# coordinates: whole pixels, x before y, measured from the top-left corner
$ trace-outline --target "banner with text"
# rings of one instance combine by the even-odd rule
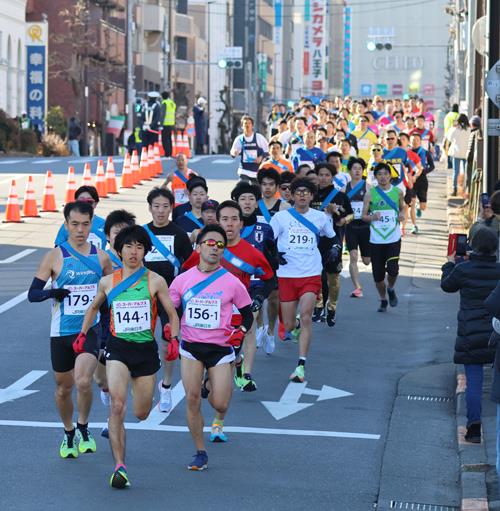
[[[44,22],[26,23],[26,48],[27,54],[26,65],[27,87],[27,114],[30,119],[32,127],[37,126],[43,133],[45,119],[47,108],[47,59],[48,37],[48,23]]]

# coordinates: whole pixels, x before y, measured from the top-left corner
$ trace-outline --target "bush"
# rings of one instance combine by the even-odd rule
[[[46,122],[47,128],[49,132],[53,132],[63,139],[66,137],[67,127],[64,112],[61,106],[55,106],[48,109],[46,118]]]
[[[37,154],[37,138],[35,132],[30,129],[21,130],[19,137],[20,139],[20,148],[21,152],[27,152],[33,154]]]
[[[6,112],[0,109],[0,145],[6,152],[11,151],[15,151],[19,150],[20,144],[19,127],[16,119],[12,119]]]
[[[42,150],[43,156],[69,156],[69,151],[66,144],[62,138],[58,135],[54,133],[50,133],[42,136]]]

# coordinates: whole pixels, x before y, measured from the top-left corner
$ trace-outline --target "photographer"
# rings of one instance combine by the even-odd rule
[[[481,209],[480,219],[473,224],[470,229],[469,236],[471,240],[481,228],[486,228],[496,236],[498,241],[500,230],[500,191],[497,191],[492,194],[488,201],[485,201],[485,194],[482,194]],[[497,245],[496,256],[497,254],[497,262],[500,256]]]

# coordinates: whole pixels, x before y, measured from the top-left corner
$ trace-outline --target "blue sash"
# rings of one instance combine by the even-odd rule
[[[123,266],[122,261],[110,250],[106,250],[106,252],[110,257],[112,261],[117,267],[122,268]]]
[[[332,183],[333,182],[334,182],[341,188],[345,187],[344,186],[344,185],[343,181],[342,181],[336,177],[333,177]]]
[[[261,198],[258,202],[259,207],[267,223],[270,223],[271,219],[271,215],[265,203]]]
[[[363,186],[365,182],[366,181],[361,180],[355,187],[351,189],[351,191],[347,193],[347,197],[350,199],[352,199],[352,197],[356,195],[356,194]]]
[[[307,219],[300,213],[294,208],[290,208],[285,211],[287,211],[300,223],[311,231],[318,237],[320,232],[318,228],[311,222]]]
[[[358,138],[358,141],[363,139],[366,135],[368,133],[369,129],[366,129],[364,133]]]
[[[260,268],[253,267],[252,265],[244,261],[240,258],[231,252],[226,248],[223,253],[223,257],[228,263],[250,275],[260,276],[264,275],[264,271]]]
[[[169,249],[162,243],[146,224],[144,224],[144,228],[148,233],[152,242],[155,247],[174,267],[177,270],[176,275],[181,266],[180,262],[175,255],[171,253]]]
[[[102,276],[102,269],[99,263],[96,263],[93,259],[78,252],[68,243],[70,242],[64,242],[61,246],[65,248],[70,254],[76,258],[96,274],[100,279]]]
[[[107,297],[108,306],[112,307],[111,306],[113,299],[117,297],[120,294],[128,289],[144,275],[146,271],[146,267],[141,267],[141,268],[111,289]]]
[[[429,132],[429,130],[428,129],[424,129],[423,134],[422,132],[421,136],[422,141]]]
[[[427,164],[427,152],[423,147],[419,147],[417,151],[417,153],[420,158],[421,162],[425,169],[428,165]]]
[[[198,218],[196,218],[192,211],[188,211],[190,212],[187,212],[183,215],[185,216],[191,220],[194,223],[201,229],[204,227],[204,224],[200,222]]]
[[[240,236],[244,239],[248,238],[252,233],[255,228],[256,223],[255,225],[250,225],[243,228],[240,234]]]
[[[391,208],[395,210],[398,215],[399,213],[399,208],[393,200],[389,197],[385,191],[380,188],[380,186],[376,186],[375,189],[380,196]]]
[[[181,298],[182,302],[184,308],[186,308],[187,303],[194,297],[203,291],[207,287],[221,277],[228,271],[223,268],[221,268],[215,272],[189,289],[185,292],[183,294]]]
[[[174,174],[180,179],[182,180],[185,185],[189,179],[184,176],[184,175],[177,170],[175,170]]]
[[[271,163],[277,166],[283,170],[281,171],[289,171],[289,170],[285,165],[281,163],[277,160],[270,159]]]
[[[383,159],[390,159],[395,156],[395,153],[398,148],[397,146],[396,148],[395,148],[391,150],[387,153],[384,156],[383,154]]]
[[[339,192],[339,190],[335,188],[334,187],[326,197],[320,206],[319,210],[323,211]]]

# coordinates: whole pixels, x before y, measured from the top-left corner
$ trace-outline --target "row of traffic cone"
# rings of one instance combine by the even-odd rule
[[[174,157],[180,154],[185,154],[187,158],[191,158],[191,154],[188,137],[186,132],[184,130],[182,133],[178,131],[176,137],[173,132],[171,136],[172,144],[172,156]]]
[[[160,144],[157,143],[153,146],[150,145],[148,149],[143,147],[139,164],[138,152],[134,150],[131,157],[127,154],[125,157],[122,174],[121,188],[133,188],[137,185],[141,185],[141,181],[149,180],[162,174],[162,169],[160,157]]]

